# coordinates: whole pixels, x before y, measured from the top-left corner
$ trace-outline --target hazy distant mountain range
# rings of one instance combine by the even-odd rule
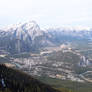
[[[26,23],[13,25],[5,28],[0,29],[0,50],[4,50],[10,53],[14,53],[29,52],[34,50],[38,50],[40,48],[48,46],[53,46],[58,45],[64,42],[68,41],[79,40],[92,39],[92,30],[87,28],[83,28],[79,29],[75,28],[69,28],[65,27],[57,28],[53,28],[42,30],[40,28],[38,24],[34,21],[31,21]]]

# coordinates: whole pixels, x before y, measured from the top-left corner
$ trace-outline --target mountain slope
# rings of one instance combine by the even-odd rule
[[[48,37],[48,36],[45,32],[41,30],[37,23],[34,21],[30,21],[30,22],[22,24],[18,24],[13,26],[7,27],[9,28],[5,28],[1,30],[0,31],[0,48],[2,48],[4,50],[9,52],[13,54],[15,53],[28,52],[35,50],[41,47],[46,46],[52,43],[47,39]]]
[[[52,88],[48,85],[44,84],[28,75],[19,71],[9,68],[3,65],[0,65],[0,92],[60,92]]]
[[[0,50],[5,50],[3,51],[8,52],[12,54],[25,52],[36,51],[43,47],[52,46],[60,45],[61,44],[67,42],[72,42],[92,39],[92,33],[91,29],[84,28],[80,29],[70,28],[65,27],[67,28],[53,28],[45,30],[41,30],[37,23],[34,21],[30,21],[30,22],[19,24],[14,25],[1,29],[0,30]]]

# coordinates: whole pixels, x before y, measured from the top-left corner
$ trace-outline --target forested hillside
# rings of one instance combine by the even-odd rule
[[[4,65],[0,65],[0,92],[60,92],[54,89],[48,85],[44,84],[28,75],[24,73],[17,70],[12,69],[7,67]]]

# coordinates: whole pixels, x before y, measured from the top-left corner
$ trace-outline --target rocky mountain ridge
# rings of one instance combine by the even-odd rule
[[[31,22],[23,23],[22,23],[14,25],[1,29],[0,30],[0,49],[2,49],[8,52],[13,54],[15,53],[28,52],[32,51],[37,50],[40,48],[50,46],[54,46],[62,44],[64,42],[70,41],[71,42],[73,40],[92,39],[92,33],[91,29],[87,28],[76,29],[70,28],[54,28],[45,30],[41,30],[38,24],[34,21],[29,21]]]

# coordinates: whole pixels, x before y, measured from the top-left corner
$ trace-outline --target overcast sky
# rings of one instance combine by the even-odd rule
[[[92,27],[91,24],[92,26],[92,0],[0,0],[0,27],[12,24],[15,24],[19,22],[24,22],[32,20],[38,21],[37,22],[41,27],[45,28],[47,27],[60,26],[64,25],[65,26],[87,26]]]

